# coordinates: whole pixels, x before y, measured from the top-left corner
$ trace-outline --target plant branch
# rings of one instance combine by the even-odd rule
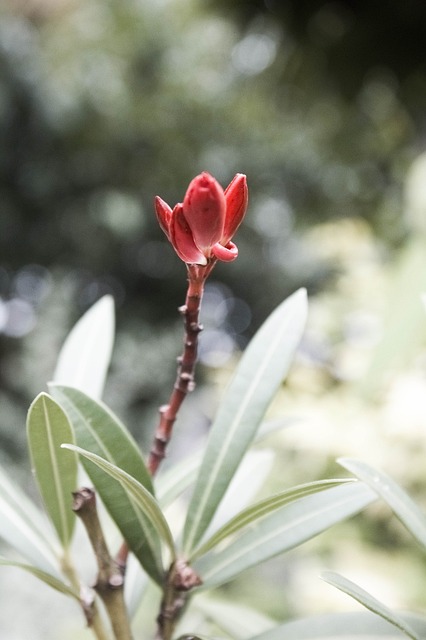
[[[187,264],[188,286],[185,303],[179,310],[184,320],[184,326],[185,332],[183,353],[178,358],[177,377],[168,402],[159,409],[160,418],[155,431],[153,442],[148,461],[148,469],[152,477],[155,475],[162,461],[165,457],[168,444],[172,436],[173,428],[179,410],[188,393],[195,388],[194,376],[198,350],[198,335],[203,330],[199,322],[199,317],[205,282],[215,265],[217,261],[214,257],[209,260],[207,265]],[[157,639],[162,640],[168,640],[184,608],[187,598],[186,592],[201,583],[199,577],[182,561],[178,561],[171,566],[164,588],[164,594],[158,618]],[[116,564],[124,575],[129,551],[127,544],[124,540],[116,556]]]
[[[157,619],[158,626],[156,640],[170,640],[177,623],[183,612],[188,598],[188,594],[191,589],[201,584],[201,580],[191,567],[183,560],[178,560],[171,565],[167,578],[164,590],[164,594],[159,615]]]
[[[73,509],[83,522],[95,555],[98,567],[98,574],[94,589],[102,600],[109,616],[115,640],[133,640],[123,595],[124,581],[124,575],[120,568],[110,555],[108,549],[99,520],[96,504],[96,494],[92,489],[83,488],[73,494],[74,499]]]
[[[155,432],[153,444],[150,454],[148,465],[151,475],[155,474],[166,454],[166,448],[171,438],[174,424],[179,410],[187,394],[195,388],[194,374],[197,357],[198,345],[198,336],[203,327],[199,324],[199,316],[205,281],[217,261],[213,258],[206,266],[196,265],[187,265],[188,273],[188,288],[185,303],[179,310],[184,319],[185,332],[183,353],[178,359],[177,377],[171,394],[168,403],[159,408],[160,419]]]
[[[80,602],[88,627],[91,629],[98,640],[109,640],[109,637],[104,627],[104,625],[98,609],[93,590],[89,587],[81,585],[70,559],[68,552],[66,552],[62,558],[61,565],[63,571],[76,590],[79,590],[80,594]]]

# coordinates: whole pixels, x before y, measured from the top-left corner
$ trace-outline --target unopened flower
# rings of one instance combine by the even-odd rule
[[[185,195],[183,203],[177,203],[173,209],[157,195],[155,199],[155,208],[159,224],[171,243],[179,257],[188,264],[206,265],[209,259],[218,259],[224,261],[232,261],[238,256],[238,250],[236,246],[231,240],[242,220],[247,209],[248,195],[246,176],[238,173],[224,191],[220,185],[209,173],[203,172],[192,180]]]

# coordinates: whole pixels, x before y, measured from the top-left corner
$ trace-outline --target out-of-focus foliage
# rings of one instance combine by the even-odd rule
[[[119,307],[119,334],[109,392],[110,401],[118,410],[131,413],[130,424],[139,425],[151,405],[162,401],[159,389],[174,376],[169,364],[176,353],[175,307],[182,302],[184,271],[157,227],[152,210],[152,198],[157,193],[170,202],[180,201],[190,177],[205,168],[225,185],[237,170],[247,173],[251,191],[250,212],[237,238],[241,256],[235,264],[216,269],[216,282],[207,290],[201,358],[207,364],[220,365],[287,293],[301,284],[316,292],[336,269],[332,261],[322,259],[320,248],[307,239],[305,229],[321,220],[343,216],[368,219],[389,248],[399,244],[407,233],[407,223],[401,216],[400,186],[408,163],[415,154],[421,127],[423,67],[414,67],[412,49],[419,38],[407,28],[400,34],[409,44],[405,58],[377,57],[384,23],[366,20],[370,11],[337,3],[221,3],[192,0],[105,1],[101,0],[6,0],[1,7],[0,36],[0,332],[0,412],[2,449],[16,457],[23,441],[17,431],[29,403],[52,373],[54,354],[72,321],[100,295],[112,292]],[[387,8],[386,19],[399,31],[402,18]],[[358,55],[339,54],[339,48],[349,42]],[[351,91],[343,90],[342,78],[356,78]],[[411,77],[411,92],[403,88]],[[243,8],[243,21],[234,10]],[[330,60],[342,61],[339,69]]]

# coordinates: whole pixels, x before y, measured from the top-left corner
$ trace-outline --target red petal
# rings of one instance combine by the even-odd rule
[[[234,243],[230,242],[226,246],[226,247],[219,243],[215,244],[212,248],[212,254],[221,261],[230,262],[234,260],[238,257],[238,249]]]
[[[156,196],[154,202],[157,219],[161,228],[168,238],[170,239],[170,235],[169,231],[172,214],[172,210],[170,206],[158,196]]]
[[[234,235],[242,221],[246,213],[248,202],[248,192],[246,176],[243,174],[237,174],[225,190],[226,208],[226,213],[224,227],[221,242],[225,246]]]
[[[172,213],[170,228],[170,240],[177,254],[185,263],[194,264],[199,264],[203,265],[207,264],[207,260],[204,254],[199,250],[194,241],[191,230],[183,214],[183,206],[179,202],[175,207]]]
[[[185,195],[183,203],[183,212],[191,230],[196,245],[202,250],[208,253],[213,245],[217,243],[222,237],[225,218],[226,206],[224,193],[222,188],[216,180],[208,172],[204,172],[192,180]]]

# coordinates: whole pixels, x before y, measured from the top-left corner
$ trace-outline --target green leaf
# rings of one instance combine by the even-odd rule
[[[82,449],[95,454],[128,474],[145,487],[149,492],[153,492],[152,482],[139,449],[129,433],[119,420],[104,404],[89,397],[79,390],[61,386],[50,385],[52,392],[66,412],[73,426],[77,445]],[[87,458],[83,456],[82,463],[111,516],[129,543],[138,559],[151,577],[158,581],[162,579],[161,564],[158,560],[162,554],[158,539],[153,541],[155,534],[148,520],[136,510],[128,493],[120,483],[114,481],[101,469]]]
[[[230,484],[227,489],[221,502],[205,534],[202,542],[206,539],[210,538],[216,531],[224,525],[237,514],[251,504],[264,484],[272,469],[275,456],[273,451],[266,449],[252,449],[247,452],[237,470]]]
[[[372,488],[385,501],[408,530],[417,540],[424,547],[426,547],[426,518],[424,514],[415,503],[401,487],[391,478],[387,474],[372,467],[365,463],[353,459],[341,458],[337,461],[342,466],[362,480]]]
[[[71,541],[76,518],[72,508],[72,493],[77,487],[77,456],[70,456],[63,452],[60,446],[64,441],[73,442],[74,438],[72,428],[65,413],[55,401],[45,393],[41,393],[33,402],[29,409],[27,421],[27,435],[32,464],[37,482],[44,504],[64,548],[68,547]]]
[[[0,557],[0,565],[20,568],[21,569],[33,575],[49,586],[65,595],[73,597],[78,601],[80,601],[79,593],[53,575],[46,572],[37,567],[18,562],[8,560],[8,559]]]
[[[265,322],[250,343],[242,357],[235,374],[225,394],[212,427],[203,460],[189,508],[184,531],[184,548],[187,555],[193,550],[206,530],[244,454],[251,443],[269,405],[287,372],[303,333],[307,314],[306,290],[299,290],[278,307]]]
[[[121,519],[115,521],[133,552],[150,575],[160,583],[163,578],[163,572],[161,548],[159,542],[161,538],[168,546],[173,562],[176,558],[176,552],[172,535],[160,507],[154,497],[140,482],[118,467],[97,455],[74,445],[63,444],[62,447],[76,452],[101,469],[106,478],[105,487],[109,487],[109,492],[115,492],[117,484],[121,486],[127,499],[125,509],[120,511]],[[149,554],[150,560],[146,559]]]
[[[316,640],[320,638],[330,640],[353,640],[357,638],[368,640],[399,640],[404,637],[400,631],[378,616],[366,611],[367,612],[356,612],[316,615],[306,618],[285,623],[259,635],[253,636],[248,640],[281,640],[285,639],[298,640]],[[426,619],[421,617],[407,614],[406,618],[413,627],[422,637],[426,637]]]
[[[391,624],[400,630],[413,640],[421,640],[421,637],[413,630],[409,624],[403,617],[396,613],[391,611],[388,607],[379,601],[366,591],[351,581],[338,574],[331,572],[323,572],[322,577],[325,581],[353,598],[365,607]]]
[[[362,483],[357,482],[327,489],[317,494],[308,496],[284,506],[259,520],[225,547],[210,552],[194,563],[194,568],[203,580],[203,588],[212,588],[231,580],[243,571],[287,550],[299,545],[340,521],[357,513],[378,497],[371,489]]]
[[[45,517],[14,482],[13,482],[0,467],[0,536],[25,558],[40,569],[59,577],[60,575],[58,567],[57,554],[59,552],[57,540],[54,533]]]
[[[283,506],[309,495],[323,491],[332,487],[348,483],[347,479],[325,480],[317,481],[297,486],[283,491],[258,502],[241,511],[233,518],[222,527],[210,538],[194,551],[189,558],[191,562],[205,554],[221,543],[223,540],[249,526],[251,527],[258,520],[275,511]]]
[[[112,296],[106,295],[93,305],[80,319],[75,325],[66,339],[61,350],[53,378],[54,383],[75,387],[83,391],[93,398],[101,398],[111,357],[114,337],[114,304]]]
[[[121,422],[104,403],[94,400],[78,389],[58,385],[50,384],[49,388],[54,396],[66,412],[74,430],[76,444],[80,447],[96,454],[122,469],[141,483],[153,494],[152,480],[138,446],[129,432]],[[108,509],[110,509],[110,500],[107,492],[97,485],[99,478],[105,477],[93,465],[85,464],[83,458],[83,464],[96,487],[98,492]]]

